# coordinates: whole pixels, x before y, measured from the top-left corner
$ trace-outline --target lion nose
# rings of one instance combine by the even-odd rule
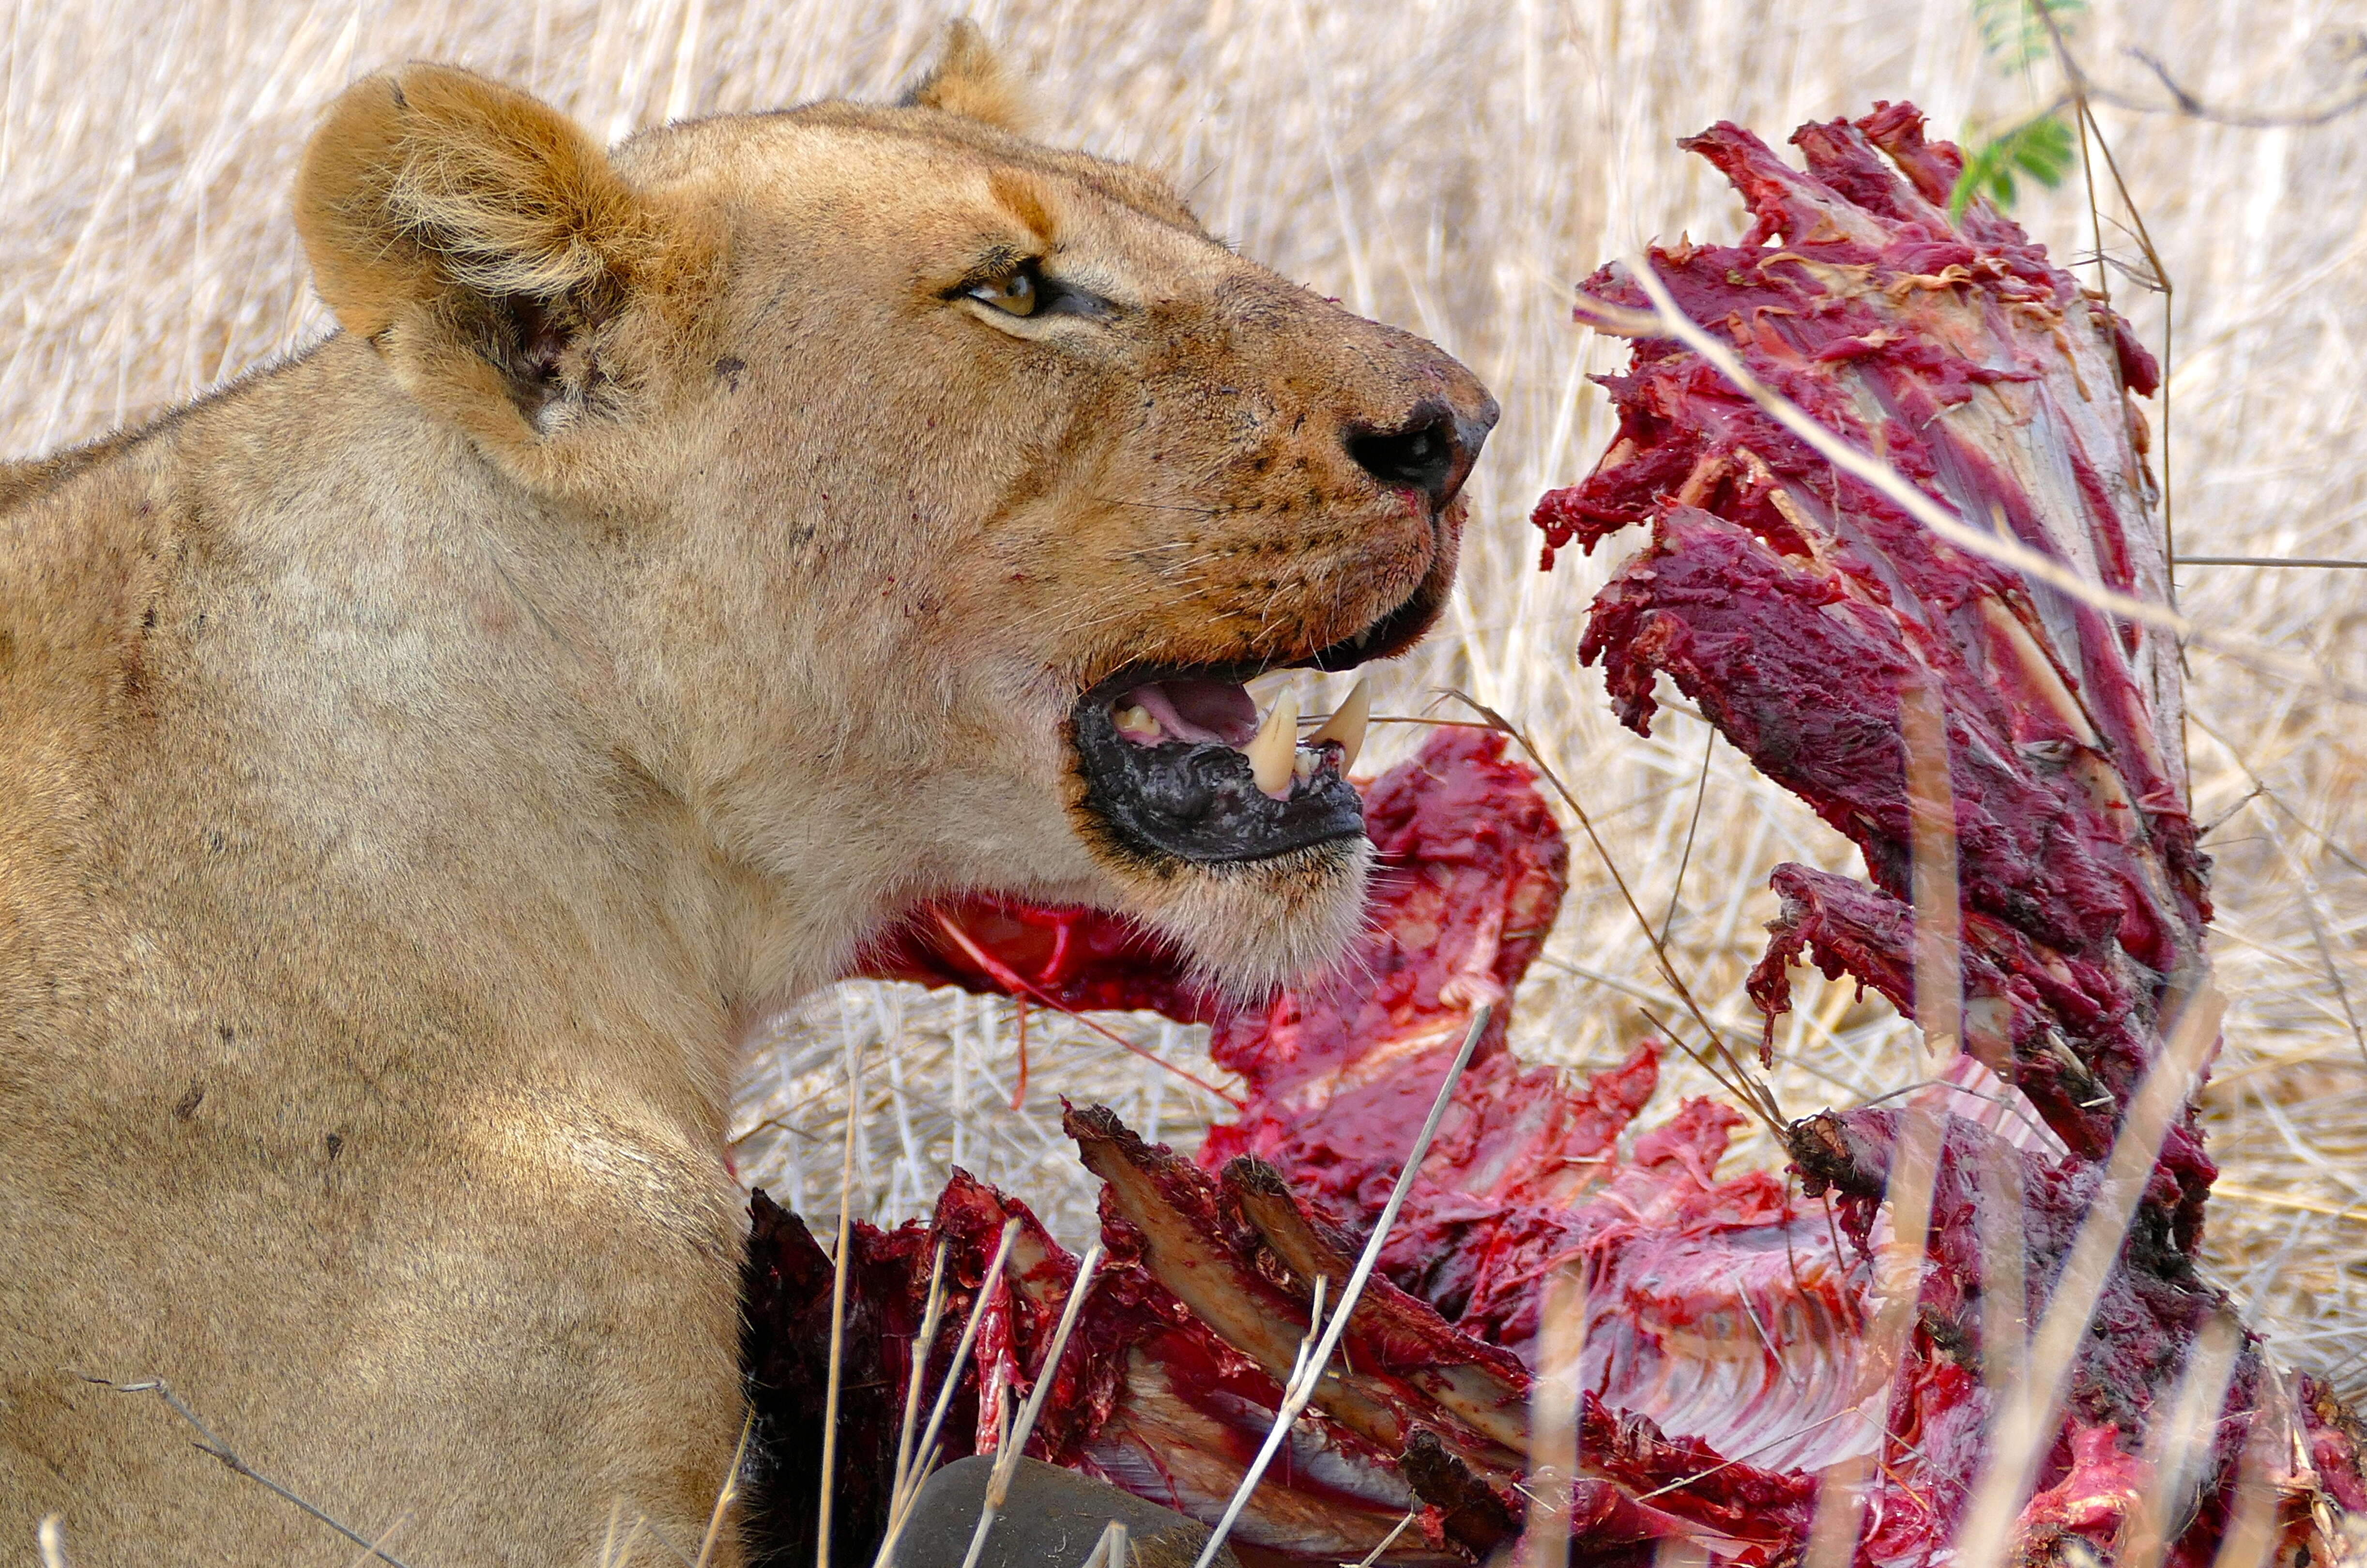
[[[1453,497],[1468,473],[1498,414],[1495,403],[1483,396],[1479,406],[1460,412],[1437,400],[1423,400],[1393,429],[1350,428],[1343,444],[1353,461],[1385,486],[1413,489],[1425,496],[1433,508],[1443,508]]]

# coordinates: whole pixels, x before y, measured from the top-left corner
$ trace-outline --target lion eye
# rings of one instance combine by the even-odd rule
[[[1025,317],[1034,314],[1039,305],[1039,290],[1031,267],[1023,267],[1003,277],[979,284],[967,290],[968,297],[979,299],[1012,315]]]

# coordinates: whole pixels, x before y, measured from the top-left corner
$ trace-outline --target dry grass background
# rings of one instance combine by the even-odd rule
[[[1648,742],[1620,731],[1571,649],[1604,563],[1573,560],[1541,577],[1524,513],[1542,489],[1575,479],[1607,441],[1606,402],[1583,378],[1618,357],[1567,323],[1568,288],[1595,263],[1652,236],[1732,237],[1739,206],[1673,139],[1723,116],[1778,139],[1797,122],[1910,96],[1946,131],[2023,112],[2053,85],[1985,59],[1967,0],[1012,0],[972,10],[1036,81],[1047,137],[1167,169],[1216,229],[1292,276],[1445,344],[1495,388],[1506,414],[1477,478],[1467,569],[1449,623],[1425,653],[1380,678],[1382,712],[1420,712],[1440,682],[1462,684],[1528,727],[1596,816],[1619,859],[1715,1017],[1756,1030],[1738,987],[1771,908],[1765,874],[1784,857],[1852,870],[1853,852],[1680,712]],[[7,20],[0,151],[0,451],[28,454],[145,417],[325,331],[284,209],[292,164],[316,108],[355,73],[402,58],[449,59],[531,86],[611,136],[674,116],[892,92],[950,13],[950,1],[402,0],[373,6],[231,0],[17,0]],[[2207,1106],[2225,1179],[2211,1213],[2212,1265],[2286,1359],[2367,1393],[2367,813],[2359,805],[2367,713],[2197,653],[2192,663],[2194,806],[2219,862],[2217,958],[2235,1006]],[[2367,117],[2270,130],[2106,110],[2103,120],[2176,285],[2176,535],[2186,554],[2366,557]],[[1057,1132],[1058,1096],[1107,1099],[1138,1127],[1188,1145],[1214,1102],[1069,1021],[1034,1017],[1028,1100],[1012,1111],[1014,1018],[1010,1004],[862,983],[810,1000],[757,1056],[742,1101],[742,1168],[826,1227],[835,1213],[847,1061],[862,1057],[859,1213],[886,1219],[919,1212],[955,1159],[1030,1198],[1071,1237],[1089,1226],[1089,1186]],[[2351,66],[2367,0],[2099,0],[2079,37],[2105,78],[2152,92],[2124,48],[2144,45],[2214,103],[2306,104]],[[1564,918],[1521,999],[1516,1041],[1531,1055],[1583,1067],[1614,1059],[1660,996],[1641,937],[1582,843]],[[2190,614],[2366,680],[2367,573],[2193,567],[2179,576]],[[1905,1027],[1883,1007],[1804,975],[1773,1085],[1788,1112],[1860,1102],[1908,1081]],[[2069,191],[2027,193],[2020,216],[2063,257],[2091,249],[2085,202]],[[1199,1032],[1139,1018],[1112,1026],[1206,1072]],[[2151,343],[2161,343],[2165,301],[2114,282]],[[1419,736],[1382,731],[1380,764]]]

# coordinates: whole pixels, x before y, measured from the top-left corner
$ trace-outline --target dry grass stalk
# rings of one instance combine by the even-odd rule
[[[597,1562],[599,1568],[628,1568],[634,1547],[646,1523],[645,1517],[636,1514],[620,1537],[619,1527],[623,1522],[624,1500],[620,1497],[613,1502]]]
[[[1874,1290],[1879,1306],[1863,1339],[1857,1410],[1877,1432],[1872,1457],[1830,1466],[1821,1483],[1806,1560],[1813,1568],[1840,1568],[1853,1559],[1863,1516],[1861,1489],[1887,1441],[1887,1416],[1916,1321],[1944,1131],[1942,1109],[1920,1092],[1907,1106],[1891,1153],[1884,1205],[1889,1235],[1875,1261]],[[1900,693],[1900,719],[1910,818],[1911,888],[1915,925],[1914,993],[1922,1037],[1920,1081],[1934,1081],[1961,1047],[1963,1006],[1961,923],[1954,809],[1943,705],[1936,689],[1911,685]]]
[[[1359,1301],[1468,1063],[1493,1014],[1494,1004],[1483,1001],[1474,1008],[1465,1037],[1437,1091],[1432,1109],[1408,1151],[1401,1169],[1329,1318],[1322,1321],[1320,1296],[1317,1297],[1310,1314],[1309,1335],[1320,1325],[1321,1334],[1311,1353],[1304,1351],[1289,1380],[1267,1435],[1195,1560],[1195,1568],[1211,1568],[1232,1529],[1297,1420],[1311,1400]]]
[[[1530,1395],[1530,1461],[1524,1488],[1530,1498],[1520,1558],[1525,1568],[1559,1568],[1568,1562],[1573,1493],[1580,1464],[1580,1373],[1587,1320],[1587,1280],[1582,1263],[1565,1263],[1546,1277],[1541,1317],[1540,1361]]]
[[[2159,1568],[2169,1548],[2182,1533],[2194,1503],[2200,1466],[2207,1461],[2242,1339],[2241,1326],[2223,1312],[2213,1315],[2197,1335],[2166,1417],[2156,1424],[2148,1439],[2146,1457],[2155,1481],[2124,1525],[2116,1562],[2119,1568]]]
[[[844,1333],[852,1224],[855,1134],[864,1055],[859,1049],[849,1049],[846,1076],[848,1112],[845,1118],[839,1190],[840,1199],[832,1265],[832,1299],[821,1461],[820,1497],[817,1517],[817,1568],[829,1568],[840,1404],[843,1380]]]
[[[1915,923],[1914,990],[1917,1021],[1925,1038],[1924,1075],[1936,1078],[1963,1047],[1962,901],[1959,889],[1956,826],[1944,706],[1939,691],[1927,685],[1908,687],[1900,694],[1900,716],[1910,821],[1911,895]]]
[[[962,1568],[976,1568],[993,1524],[1007,1498],[1012,1478],[1039,1417],[1045,1401],[1055,1385],[1061,1359],[1104,1255],[1098,1243],[1088,1249],[1080,1261],[1057,1326],[1027,1398],[1015,1423],[1000,1436],[995,1460]]]
[[[2275,1418],[2278,1410],[2264,1408],[2253,1424],[2238,1463],[2234,1508],[2214,1560],[2214,1568],[2262,1568],[2270,1562],[2277,1544],[2280,1501],[2275,1477],[2282,1469],[2293,1438],[2289,1424]]]
[[[914,1458],[913,1446],[918,1428],[919,1402],[925,1377],[928,1358],[936,1341],[945,1301],[944,1269],[946,1256],[945,1245],[941,1239],[934,1247],[921,1329],[912,1341],[912,1360],[899,1430],[899,1445],[890,1492],[890,1514],[899,1507],[909,1484]]]
[[[1122,1521],[1113,1519],[1107,1524],[1082,1568],[1129,1568],[1131,1561],[1127,1529]]]
[[[1852,1455],[1832,1464],[1821,1472],[1807,1546],[1803,1558],[1804,1568],[1849,1568],[1853,1562],[1866,1502],[1866,1484],[1871,1478],[1875,1461],[1874,1454]]]
[[[1976,1211],[1979,1232],[1982,1374],[1991,1390],[2008,1390],[2019,1381],[2025,1366],[2028,1337],[2027,1239],[2023,1220],[2025,1199],[2020,1154],[2001,1142],[1985,1142],[1975,1175],[1980,1197]]]
[[[402,1514],[354,1557],[347,1562],[346,1568],[363,1568],[374,1559],[381,1557],[383,1551],[398,1534],[413,1521],[415,1515],[406,1512]]]
[[[753,1409],[745,1416],[730,1468],[718,1493],[693,1568],[708,1568],[732,1506],[742,1492],[743,1469],[753,1427]],[[838,1370],[839,1346],[834,1337],[832,1371],[833,1391]]]
[[[997,1282],[1002,1276],[1021,1224],[1015,1217],[1005,1221],[971,1304],[926,1426],[912,1450],[916,1456],[891,1494],[889,1525],[874,1559],[873,1568],[887,1568],[923,1486],[934,1468],[942,1426],[968,1363],[976,1337]],[[915,1380],[925,1371],[925,1340],[916,1342]],[[900,1433],[900,1450],[905,1446],[905,1436]]]
[[[1353,1568],[1372,1568],[1408,1529],[1413,1527],[1421,1517],[1421,1510],[1417,1508],[1408,1512]]]
[[[2190,992],[2168,1032],[2167,1043],[2129,1102],[2104,1170],[2103,1181],[2074,1239],[2033,1341],[2029,1365],[2016,1384],[1998,1390],[2001,1404],[1987,1450],[1987,1466],[1976,1484],[1957,1539],[1955,1562],[1962,1568],[1996,1568],[2012,1549],[2013,1526],[2027,1500],[2040,1463],[2055,1441],[2065,1388],[2094,1311],[2171,1123],[2185,1104],[2217,1035],[2226,1005],[2217,991],[2205,985]]]

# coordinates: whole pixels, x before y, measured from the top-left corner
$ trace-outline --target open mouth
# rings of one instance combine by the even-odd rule
[[[1251,861],[1363,833],[1362,798],[1344,778],[1364,740],[1368,691],[1364,682],[1314,734],[1301,738],[1295,694],[1285,690],[1262,718],[1242,682],[1260,671],[1217,668],[1167,670],[1136,668],[1100,683],[1084,694],[1072,715],[1071,730],[1090,808],[1137,848],[1199,863]]]
[[[1427,581],[1400,604],[1354,635],[1296,658],[1229,664],[1188,665],[1145,663],[1127,666],[1084,691],[1068,726],[1088,809],[1126,847],[1150,859],[1217,863],[1255,861],[1364,834],[1363,799],[1345,778],[1364,742],[1369,711],[1368,684],[1360,682],[1333,713],[1303,736],[1295,694],[1285,690],[1262,716],[1244,683],[1279,667],[1338,672],[1405,651],[1425,632],[1444,599],[1444,584]]]

